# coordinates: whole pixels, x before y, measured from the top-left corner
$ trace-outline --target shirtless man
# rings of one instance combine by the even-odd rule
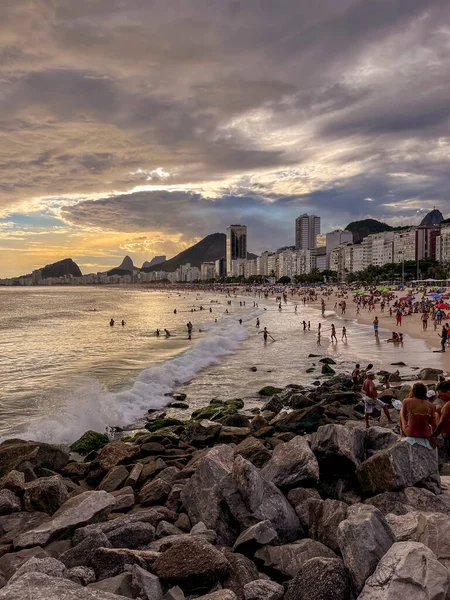
[[[378,393],[374,383],[375,375],[373,372],[368,372],[362,387],[362,391],[364,395],[366,428],[369,428],[369,416],[373,413],[374,407],[384,411],[390,425],[392,422],[387,404],[378,399]]]
[[[444,445],[448,460],[450,460],[450,380],[448,380],[438,384],[436,390],[440,399],[444,405],[436,407],[436,414],[438,421],[437,426],[431,437],[432,444],[434,447],[437,443],[437,437],[442,434],[444,441]]]

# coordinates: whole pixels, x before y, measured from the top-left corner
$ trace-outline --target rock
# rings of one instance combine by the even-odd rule
[[[428,490],[414,487],[411,487],[397,492],[386,492],[375,496],[365,501],[365,503],[375,505],[385,515],[391,513],[397,515],[403,515],[412,510],[427,512],[439,512],[450,515],[450,497],[444,494],[438,496]]]
[[[79,439],[70,446],[70,450],[77,453],[82,455],[86,455],[93,451],[97,451],[104,447],[109,441],[107,434],[103,434],[90,430],[82,435]]]
[[[21,494],[25,487],[25,477],[23,473],[16,470],[12,470],[0,480],[0,490],[7,489],[11,491],[16,494]]]
[[[244,586],[244,600],[282,600],[284,593],[284,587],[274,581],[257,580],[249,583]]]
[[[289,431],[298,434],[304,432],[311,432],[316,430],[319,425],[323,422],[323,416],[326,409],[322,406],[316,405],[314,406],[300,410],[295,410],[289,413],[283,412],[276,416],[270,423],[278,432],[284,432]]]
[[[287,405],[291,408],[297,410],[303,409],[314,405],[314,402],[312,400],[301,393],[294,393],[288,398]]]
[[[22,507],[20,499],[11,491],[8,489],[4,489],[0,491],[0,516],[6,515],[10,515],[12,513],[20,511]]]
[[[125,482],[129,475],[129,473],[125,466],[119,465],[120,466],[113,467],[107,474],[96,489],[101,490],[108,492],[112,492],[118,489]]]
[[[156,529],[156,537],[159,538],[165,537],[171,535],[179,535],[184,533],[177,527],[175,525],[163,520],[158,525]]]
[[[94,555],[97,549],[102,547],[109,548],[112,546],[107,537],[101,532],[97,532],[85,538],[78,544],[69,549],[60,556],[60,560],[67,568],[71,568],[81,566],[89,566],[91,559]]]
[[[99,466],[102,470],[107,471],[120,464],[130,461],[138,455],[140,451],[140,447],[120,442],[111,442],[102,448],[98,455],[98,462]]]
[[[303,503],[310,498],[314,498],[321,499],[319,492],[314,488],[294,488],[288,492],[287,496],[288,500],[294,508]]]
[[[56,578],[37,573],[27,573],[12,584],[0,590],[0,600],[11,600],[28,599],[32,589],[32,600],[122,600],[124,596],[113,595],[102,591],[89,588],[82,587],[66,579]]]
[[[187,426],[185,431],[182,437],[184,441],[190,445],[197,446],[212,445],[217,439],[222,428],[222,426],[218,423],[206,420],[202,420],[202,421],[191,423]]]
[[[429,548],[436,556],[440,563],[444,565],[447,569],[450,567],[450,517],[441,513],[418,513],[417,519],[418,525],[416,530],[413,535],[416,540]]]
[[[233,427],[245,428],[249,428],[250,424],[250,419],[248,416],[237,413],[235,414],[231,414],[224,417],[220,419],[220,423],[224,426]]]
[[[174,526],[178,528],[183,532],[189,532],[192,526],[190,519],[186,513],[181,513],[176,521],[175,520]]]
[[[39,547],[28,549],[13,553],[10,553],[0,557],[0,571],[7,581],[9,580],[20,567],[30,559],[34,557],[39,558],[47,558],[48,556],[47,552]]]
[[[171,402],[169,406],[171,407],[169,408],[184,409],[189,409],[189,404],[184,402],[174,401],[176,402]]]
[[[336,558],[330,558],[316,557],[305,562],[289,584],[284,600],[348,600],[350,597],[350,588],[348,576],[343,561]]]
[[[278,535],[270,521],[262,521],[248,528],[240,534],[233,547],[233,551],[242,553],[248,555],[253,555],[257,548],[270,544],[276,544],[278,541]]]
[[[148,505],[155,504],[164,503],[168,496],[171,490],[171,486],[165,481],[159,478],[158,478],[146,484],[141,490],[139,496],[139,503],[143,505]]]
[[[324,357],[324,358],[319,359],[319,362],[327,365],[336,365],[336,363],[332,358],[328,357]]]
[[[130,473],[125,482],[124,486],[127,487],[135,488],[141,474],[143,470],[144,466],[142,463],[138,463],[133,466],[133,467]]]
[[[357,470],[357,475],[362,491],[367,494],[375,494],[386,491],[393,491],[412,486],[433,475],[438,475],[438,463],[436,453],[418,445],[412,445],[401,440],[389,448],[379,452],[361,464]]]
[[[405,541],[418,541],[419,513],[413,512],[409,512],[403,515],[387,514],[385,517],[386,521],[390,527],[394,534],[396,542]]]
[[[274,395],[270,400],[265,403],[261,409],[262,413],[264,411],[269,411],[274,413],[277,414],[284,408],[284,405],[282,401],[279,397],[279,396]]]
[[[75,567],[67,570],[67,578],[76,583],[83,586],[87,586],[91,583],[95,582],[95,571],[88,567],[83,567]]]
[[[331,550],[319,542],[307,538],[290,544],[278,546],[266,546],[258,550],[255,554],[255,558],[264,562],[264,565],[277,573],[278,577],[285,579],[293,578],[305,562],[316,557],[333,558],[337,558],[336,554]]]
[[[173,586],[175,587],[170,588],[166,594],[164,596],[163,600],[185,600],[185,596],[183,592],[179,586]]]
[[[133,490],[131,487],[125,487],[121,489],[112,492],[112,496],[115,498],[116,502],[114,509],[115,512],[121,512],[133,507],[135,503],[135,498]]]
[[[266,386],[259,390],[258,394],[262,396],[272,396],[276,394],[283,392],[282,388],[280,388],[272,386]]]
[[[223,426],[221,430],[218,438],[218,442],[224,444],[239,444],[241,441],[249,436],[251,432],[250,428],[233,427]]]
[[[430,381],[439,381],[439,375],[443,375],[443,371],[441,369],[429,368],[425,368],[420,370],[417,374],[417,376],[419,380]]]
[[[45,549],[49,556],[53,558],[57,558],[59,561],[62,554],[72,548],[72,542],[68,538],[64,540],[58,540],[47,545]]]
[[[382,450],[389,448],[399,440],[399,436],[392,431],[383,427],[373,426],[366,429],[365,444],[366,455],[369,457]]]
[[[382,557],[395,541],[395,536],[379,510],[369,505],[358,504],[348,508],[348,518],[341,522],[338,528],[338,541],[344,562],[350,574],[354,590],[356,595],[360,593],[366,580],[373,572]]]
[[[39,558],[33,557],[21,565],[10,579],[8,583],[12,584],[26,573],[39,573],[47,575],[51,577],[65,578],[67,570],[63,563],[53,558],[48,557],[46,558]]]
[[[271,458],[261,471],[262,477],[280,487],[287,487],[295,485],[301,482],[316,481],[319,479],[319,466],[316,458],[310,448],[306,439],[300,436],[297,436],[289,442],[277,446],[274,450]]]
[[[226,589],[222,590],[220,590],[200,597],[196,597],[200,600],[237,600],[237,597],[233,591]]]
[[[24,496],[24,509],[30,511],[39,511],[46,512],[51,516],[69,499],[69,495],[67,489],[60,476],[56,476],[40,478],[25,485]]]
[[[137,522],[122,525],[106,535],[107,538],[113,548],[124,548],[135,549],[144,548],[150,544],[155,538],[155,528],[148,523]]]
[[[137,565],[133,565],[131,572],[132,577],[131,588],[134,595],[144,600],[163,600],[163,591],[159,579],[154,575],[143,569]]]
[[[103,547],[96,550],[91,559],[91,566],[96,573],[97,579],[101,580],[113,577],[124,572],[126,565],[132,565],[136,564],[144,569],[153,571],[153,565],[160,553],[150,550],[143,550],[104,548]]]
[[[412,390],[412,386],[409,384],[403,384],[399,390],[398,389],[397,399],[401,400],[402,401],[407,397],[408,397]]]
[[[247,460],[248,460],[257,467],[261,468],[272,456],[269,450],[257,439],[251,436],[249,436],[237,445],[233,452],[240,455]]]
[[[336,371],[331,367],[327,364],[324,364],[321,369],[322,374],[325,375],[332,375],[336,374]]]
[[[300,519],[301,524],[306,530],[309,537],[322,543],[333,550],[336,554],[340,554],[340,547],[338,539],[338,528],[341,522],[347,518],[348,512],[348,506],[343,502],[331,499],[324,500],[312,498],[297,507],[296,511]]]
[[[111,599],[114,597],[127,598],[134,598],[131,586],[132,581],[132,577],[131,573],[125,572],[116,576],[88,585],[88,589],[94,591],[94,590],[103,592],[108,594]]]
[[[440,564],[431,550],[422,544],[415,542],[400,542],[394,544],[381,559],[376,570],[370,578],[368,578],[358,600],[392,600],[396,598],[407,598],[411,600],[440,600],[447,597],[449,585],[449,574],[446,568]]]
[[[317,432],[312,434],[311,439],[311,448],[319,462],[321,473],[330,473],[334,476],[339,475],[343,475],[347,476],[351,475],[364,459],[365,455],[364,446],[365,432],[355,428],[347,427],[337,424],[325,425],[318,428]]]
[[[115,500],[113,496],[103,491],[87,491],[67,501],[53,516],[51,520],[42,524],[37,527],[18,536],[14,541],[15,548],[25,548],[38,545],[44,546],[54,540],[80,527],[96,522],[102,521],[111,511],[115,504]]]
[[[231,570],[228,576],[222,582],[223,587],[233,592],[236,596],[238,600],[244,600],[244,596],[243,589],[245,585],[260,578],[260,575],[254,563],[247,557],[241,554],[232,552],[225,548],[224,553],[231,566]]]
[[[252,419],[250,423],[250,427],[253,432],[255,432],[259,430],[264,427],[268,427],[268,423],[266,419],[264,419],[261,415],[257,415]]]
[[[189,539],[184,539],[177,542],[157,558],[153,566],[154,573],[164,582],[178,584],[186,589],[208,588],[224,578],[230,573],[231,567],[224,555],[206,541],[193,537]]]
[[[2,477],[14,469],[23,462],[28,461],[34,466],[44,467],[58,472],[62,468],[69,462],[69,455],[57,448],[47,444],[21,440],[19,439],[10,439],[0,444],[0,477]]]

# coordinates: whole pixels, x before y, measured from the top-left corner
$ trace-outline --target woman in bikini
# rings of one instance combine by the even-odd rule
[[[421,383],[416,383],[413,387],[411,394],[404,400],[400,414],[400,422],[402,434],[406,441],[413,443],[418,443],[431,449],[430,440],[432,434],[435,428],[436,422],[435,407],[427,397],[427,387]]]

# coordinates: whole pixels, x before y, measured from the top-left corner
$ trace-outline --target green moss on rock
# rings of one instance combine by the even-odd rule
[[[147,430],[151,432],[158,431],[161,429],[166,428],[173,426],[183,426],[184,424],[182,420],[168,417],[163,418],[159,418],[149,423],[145,426]]]
[[[70,446],[70,450],[78,453],[82,455],[86,455],[93,451],[96,451],[100,449],[108,443],[109,443],[109,439],[108,435],[89,430],[82,435],[79,439]]]
[[[272,386],[266,386],[259,390],[258,394],[262,396],[272,396],[276,394],[281,393],[284,389]]]
[[[190,406],[186,403],[184,402],[180,402],[176,401],[178,402],[173,402],[169,405],[171,409],[172,408],[183,409],[188,409],[189,407]]]

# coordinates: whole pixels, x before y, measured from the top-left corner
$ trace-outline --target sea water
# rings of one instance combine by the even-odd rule
[[[333,311],[328,311],[323,318],[316,308],[299,304],[296,312],[293,302],[283,303],[281,311],[273,296],[266,300],[258,296],[233,297],[205,292],[148,291],[142,288],[93,287],[41,288],[0,288],[0,439],[17,436],[60,444],[70,443],[88,429],[103,431],[109,428],[131,426],[143,418],[149,409],[164,408],[170,400],[169,394],[174,390],[186,392],[191,409],[203,406],[213,398],[244,398],[248,407],[262,405],[257,391],[266,384],[285,386],[290,383],[310,383],[320,377],[320,359],[309,355],[331,356],[336,362],[338,371],[351,371],[355,362],[365,365],[371,361],[377,368],[402,360],[408,365],[400,370],[403,375],[414,373],[410,367],[440,366],[441,356],[431,353],[424,342],[406,337],[403,349],[384,342],[390,334],[380,330],[380,340],[375,340],[372,327],[339,320]],[[339,343],[331,345],[329,337],[332,321],[336,325]],[[265,344],[261,332],[266,325],[274,339]],[[348,343],[342,343],[340,332],[343,324],[347,327]],[[188,341],[186,323],[193,322],[193,339]],[[317,329],[319,321],[322,325],[321,346],[317,346]],[[186,412],[170,409],[168,413],[186,419]],[[302,320],[310,321],[310,330],[303,331]],[[165,339],[163,328],[170,330],[171,337]],[[110,318],[115,318],[115,326],[109,327]],[[159,339],[154,333],[157,328],[162,331]],[[316,370],[312,373],[305,373],[310,366]],[[260,318],[260,329],[256,327],[256,318]]]

